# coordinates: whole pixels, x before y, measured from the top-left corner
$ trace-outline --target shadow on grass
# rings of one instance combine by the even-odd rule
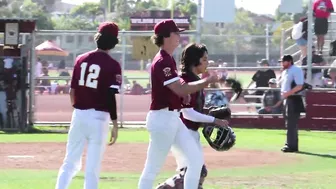
[[[325,158],[336,159],[336,156],[334,155],[326,154],[322,154],[307,152],[300,151],[296,153],[299,154],[313,156]]]

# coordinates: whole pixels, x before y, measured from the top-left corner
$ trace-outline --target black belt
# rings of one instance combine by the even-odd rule
[[[177,109],[169,108],[168,106],[168,111],[180,112],[181,109]]]

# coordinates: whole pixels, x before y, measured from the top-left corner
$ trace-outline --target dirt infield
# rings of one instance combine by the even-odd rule
[[[8,168],[13,169],[50,169],[55,170],[59,168],[64,157],[65,151],[65,143],[1,143],[0,160],[0,169],[4,169]],[[227,152],[217,152],[209,147],[205,147],[204,150],[206,162],[209,170],[238,167],[252,167],[269,165],[284,164],[298,161],[297,157],[277,152],[270,152],[251,150],[245,150],[233,149]],[[140,173],[144,165],[146,156],[147,144],[117,144],[114,146],[108,147],[104,157],[102,171],[107,172],[114,172],[118,171]],[[163,169],[172,171],[176,169],[176,164],[172,155],[170,154],[165,164]],[[85,155],[83,159],[85,161]]]

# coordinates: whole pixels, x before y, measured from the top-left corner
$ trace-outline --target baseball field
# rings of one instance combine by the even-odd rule
[[[278,130],[234,129],[237,136],[237,144],[228,152],[217,152],[213,150],[203,141],[204,146],[205,158],[209,171],[205,184],[205,189],[248,188],[300,188],[304,189],[335,188],[336,184],[336,171],[335,167],[336,163],[335,133],[300,131],[300,153],[292,154],[284,154],[279,151],[285,139],[285,131]],[[65,153],[66,134],[10,134],[0,133],[0,154],[0,189],[50,189],[54,187],[58,170]],[[113,146],[107,147],[103,162],[100,186],[103,189],[136,189],[138,179],[145,161],[148,138],[147,130],[137,129],[121,129],[119,136],[118,143]],[[156,182],[161,182],[174,173],[175,165],[174,159],[170,154]],[[74,178],[71,189],[83,189],[83,171]]]
[[[232,149],[226,152],[218,152],[209,147],[203,138],[205,160],[209,173],[205,183],[205,189],[250,188],[296,188],[309,189],[328,188],[332,189],[336,188],[335,170],[336,160],[336,133],[328,132],[299,131],[300,153],[290,154],[284,154],[279,150],[284,144],[286,134],[284,130],[235,129],[233,125],[237,138],[237,143]],[[39,132],[32,134],[17,134],[0,132],[0,189],[50,189],[54,188],[58,171],[64,157],[67,137],[66,133],[57,133]],[[103,160],[100,188],[105,189],[136,189],[138,180],[144,165],[148,143],[148,132],[144,129],[120,129],[118,141],[114,146],[108,146]],[[36,96],[36,121],[70,121],[72,109],[69,105],[69,95],[52,95],[44,94]],[[150,98],[146,95],[125,95],[123,116],[125,116],[125,120],[136,121],[144,121],[148,109]],[[163,168],[157,178],[156,183],[162,182],[175,173],[176,164],[172,155],[169,155]],[[75,176],[70,189],[79,189],[83,188],[85,164],[85,153],[84,155],[82,172]],[[250,80],[252,73],[237,73],[238,78],[246,85]],[[127,72],[126,75],[131,78],[146,78],[146,73]],[[141,84],[146,84],[146,79],[138,80]],[[43,132],[46,128],[38,127]]]

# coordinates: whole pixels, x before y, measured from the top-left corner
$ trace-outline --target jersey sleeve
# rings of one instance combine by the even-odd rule
[[[175,63],[171,60],[171,61],[167,58],[162,59],[160,63],[159,61],[154,69],[154,71],[158,79],[162,82],[164,86],[166,86],[170,84],[179,80],[180,80],[179,76],[178,75]]]
[[[70,87],[73,89],[74,89],[78,88],[79,84],[80,70],[81,72],[80,67],[78,61],[78,57],[75,62],[75,64],[72,76]]]
[[[331,0],[327,1],[327,7],[329,12],[334,12],[334,9],[333,4]]]
[[[112,68],[113,72],[112,70],[113,75],[112,73],[109,77],[108,75],[109,80],[109,84],[110,88],[117,89],[119,92],[122,82],[122,73],[120,64],[117,62],[115,62],[111,65],[113,65]]]

